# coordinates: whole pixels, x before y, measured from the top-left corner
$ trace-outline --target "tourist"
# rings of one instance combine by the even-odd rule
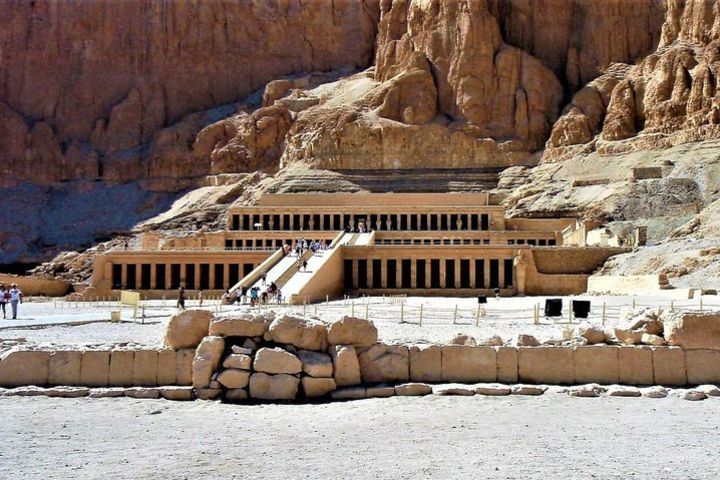
[[[198,298],[199,306],[202,306],[203,304],[203,292],[201,289],[198,293]]]
[[[267,275],[264,271],[261,278],[262,285],[265,286],[267,282]]]
[[[229,290],[226,290],[224,294],[222,295],[221,299],[223,304],[227,305],[231,305],[233,302],[231,296],[232,298],[232,295]]]
[[[13,320],[17,318],[18,303],[22,304],[23,295],[21,291],[17,286],[17,284],[13,283],[9,291],[9,294],[13,317],[12,318]]]
[[[266,290],[262,292],[261,297],[261,304],[263,305],[267,305],[268,294],[267,290]]]
[[[258,287],[252,287],[250,290],[250,304],[252,308],[256,305],[258,298]]]
[[[307,260],[303,260],[302,264],[303,270],[303,271],[307,271],[307,266],[308,264]]]
[[[277,302],[278,306],[282,304],[282,294],[280,289],[278,288],[275,295]]]
[[[179,287],[178,293],[177,308],[182,309],[180,310],[185,310],[185,291],[183,287]]]
[[[242,303],[243,305],[247,303],[247,287],[243,285],[241,288],[241,297]]]
[[[9,299],[9,293],[5,286],[1,283],[0,284],[0,309],[2,309],[3,319],[6,319],[6,305]]]

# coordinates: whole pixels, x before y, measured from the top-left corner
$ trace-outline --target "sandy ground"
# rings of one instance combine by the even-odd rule
[[[699,299],[680,299],[678,291],[668,291],[658,294],[633,297],[621,296],[564,297],[564,317],[553,319],[540,316],[537,325],[533,319],[533,307],[544,305],[545,297],[534,297],[489,299],[482,316],[477,316],[477,300],[473,298],[439,298],[413,297],[393,299],[378,297],[291,307],[272,307],[280,313],[292,312],[298,315],[317,316],[325,321],[334,321],[345,315],[368,316],[378,327],[380,340],[388,343],[431,342],[445,342],[461,332],[479,339],[497,334],[507,341],[522,333],[529,333],[542,340],[563,338],[564,331],[572,328],[582,320],[574,319],[574,325],[569,325],[568,306],[572,299],[586,299],[592,301],[592,313],[586,322],[609,329],[624,322],[624,318],[635,310],[656,306],[688,310],[700,308]],[[53,343],[70,345],[123,343],[130,342],[151,346],[162,346],[166,323],[176,310],[169,302],[155,301],[147,303],[145,325],[130,318],[131,312],[126,308],[122,323],[110,323],[110,311],[117,307],[107,304],[92,306],[80,304],[77,308],[50,302],[24,303],[20,320],[13,322],[0,320],[0,339],[24,338],[31,342]],[[720,310],[720,296],[704,296],[703,309]],[[224,307],[220,313],[216,305],[210,306],[203,307],[222,314],[249,311],[247,306]],[[423,324],[419,325],[421,305],[423,310]],[[605,321],[603,322],[603,303],[605,307]]]
[[[541,397],[428,397],[376,399],[309,405],[233,405],[200,401],[184,403],[160,400],[12,398],[0,398],[0,478],[30,479],[219,478],[323,479],[358,478],[378,479],[461,478],[582,478],[715,479],[720,463],[715,446],[720,430],[719,399],[691,402],[675,398],[658,399],[601,397],[588,399],[546,394]]]

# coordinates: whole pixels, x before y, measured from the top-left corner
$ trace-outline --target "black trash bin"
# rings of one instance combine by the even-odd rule
[[[487,297],[483,295],[484,296],[478,296],[478,304],[487,304]]]
[[[545,317],[558,317],[562,316],[562,299],[546,299],[545,306]]]
[[[572,300],[572,308],[573,314],[575,318],[584,318],[584,319],[588,318],[591,308],[591,302],[587,300]]]

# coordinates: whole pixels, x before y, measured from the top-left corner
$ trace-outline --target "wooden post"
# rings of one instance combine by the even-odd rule
[[[401,303],[400,306],[400,323],[404,323],[404,303]]]
[[[314,304],[314,314],[317,318],[318,313],[317,304]]]
[[[326,302],[324,303],[328,304],[329,302],[329,296],[330,295],[326,294]]]
[[[605,326],[606,322],[606,304],[607,303],[603,302],[602,309],[602,325]]]
[[[700,301],[700,311],[704,310],[703,309],[703,298],[702,293],[701,293],[699,301]]]
[[[351,305],[351,317],[354,317],[355,308],[355,304],[354,300],[352,300]]]
[[[307,305],[305,301],[303,304],[303,316],[305,319],[306,315],[306,309]]]
[[[457,303],[455,306],[454,312],[453,325],[455,325],[457,321],[458,307]]]
[[[670,307],[671,312],[674,308],[674,300],[671,300]]]
[[[481,306],[482,305],[478,304],[476,312],[476,321],[475,325],[478,326],[479,326],[479,322],[481,309]]]
[[[369,317],[369,303],[366,303],[365,316],[365,320],[367,321]]]
[[[422,304],[420,305],[419,320],[419,326],[422,326],[423,316],[423,308],[424,304]]]
[[[633,297],[632,301],[632,305],[633,311],[636,307],[636,301],[635,297]]]

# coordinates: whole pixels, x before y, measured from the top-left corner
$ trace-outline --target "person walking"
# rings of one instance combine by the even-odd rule
[[[308,263],[307,260],[303,260],[302,264],[303,268],[303,271],[307,271],[307,267]]]
[[[241,288],[241,295],[240,297],[243,305],[246,304],[247,300],[247,295],[248,289],[247,287],[243,285]]]
[[[11,307],[12,309],[13,319],[17,319],[18,305],[19,303],[22,304],[23,295],[21,291],[17,286],[17,284],[13,283],[9,292]]]
[[[264,287],[267,283],[267,273],[265,272],[263,272],[261,279],[262,284]]]
[[[4,319],[6,319],[6,306],[9,299],[9,292],[5,286],[3,285],[5,284],[0,283],[0,309],[2,310],[3,318]]]
[[[178,295],[177,306],[178,309],[185,310],[185,291],[183,287],[180,287],[178,291]]]

